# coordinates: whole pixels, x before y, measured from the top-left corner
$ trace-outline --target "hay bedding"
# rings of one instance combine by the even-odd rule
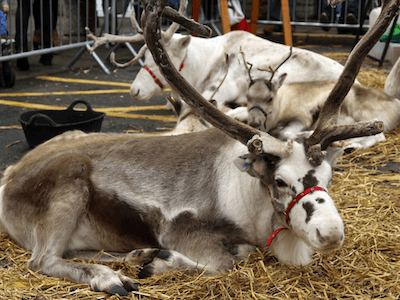
[[[341,249],[331,254],[316,254],[311,265],[303,267],[293,267],[282,265],[268,252],[260,250],[257,255],[252,255],[245,261],[240,263],[229,273],[215,276],[191,275],[178,271],[137,281],[140,287],[140,292],[124,298],[165,299],[298,299],[399,299],[400,291],[400,174],[389,170],[399,170],[400,162],[400,128],[387,134],[387,140],[365,150],[359,150],[343,156],[336,167],[330,192],[344,221],[346,237],[344,245]],[[27,269],[26,264],[31,254],[20,247],[6,236],[1,236],[0,241],[0,299],[120,299],[120,297],[94,292],[86,285],[40,275]],[[126,275],[136,279],[137,269],[126,262],[109,264],[113,269],[122,271]],[[382,72],[374,70],[368,74],[361,73],[359,78],[373,78],[377,75],[386,77]],[[368,82],[368,85],[374,85],[379,79]]]

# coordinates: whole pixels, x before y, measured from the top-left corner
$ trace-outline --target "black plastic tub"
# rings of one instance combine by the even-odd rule
[[[33,148],[42,143],[60,134],[70,130],[81,130],[85,132],[99,132],[101,128],[102,123],[105,113],[93,111],[89,103],[83,100],[76,100],[65,110],[39,110],[26,112],[20,115],[19,120],[22,125],[26,139],[30,147]],[[80,103],[85,104],[87,108],[85,111],[80,111],[74,110],[74,106]]]

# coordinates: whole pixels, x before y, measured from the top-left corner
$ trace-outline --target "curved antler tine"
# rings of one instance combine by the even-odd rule
[[[271,83],[273,78],[275,74],[282,65],[291,57],[292,53],[292,47],[290,47],[290,51],[288,57],[281,62],[278,66],[278,67],[274,69],[271,67],[269,67],[269,71],[272,72],[271,77],[269,81],[269,83]]]
[[[389,26],[392,19],[399,11],[399,5],[397,0],[382,0],[382,10],[377,20],[374,24],[367,32],[352,51],[345,65],[343,72],[329,95],[316,122],[316,128],[313,134],[305,142],[308,158],[312,164],[319,164],[321,155],[316,149],[325,150],[331,142],[348,138],[373,135],[383,131],[383,123],[377,121],[341,126],[336,126],[337,120],[342,102],[352,86],[361,67],[363,61],[369,52]]]
[[[168,42],[176,31],[179,29],[180,25],[179,23],[173,22],[170,26],[165,32],[164,36],[163,36],[165,43],[169,43]],[[180,4],[178,12],[180,15],[184,16],[185,13],[187,8],[188,2],[187,0],[184,0],[180,1]]]
[[[275,70],[275,72],[290,58],[292,54],[292,47],[290,47],[290,50],[289,54],[286,59],[283,60],[278,66]]]
[[[250,83],[251,85],[254,81],[251,76],[251,70],[253,66],[253,64],[249,63],[246,61],[244,52],[242,51],[242,47],[240,47],[240,52],[242,56],[245,67],[248,73],[249,79],[250,79]],[[250,67],[246,66],[249,65]]]
[[[147,49],[148,49],[146,45],[143,45],[139,51],[136,57],[135,57],[129,61],[123,64],[116,62],[115,57],[115,52],[112,52],[110,56],[110,60],[112,64],[119,68],[123,68],[136,64],[144,55]]]
[[[273,69],[270,65],[267,69],[256,68],[260,71],[264,71],[271,72],[271,76],[268,82],[269,85],[271,83],[274,76],[278,69],[291,57],[292,53],[292,47],[290,47],[290,51],[288,56],[279,64],[277,68]]]
[[[130,14],[130,18],[132,26],[137,33],[143,33],[143,30],[141,29],[135,16],[135,11],[136,10],[132,9]]]
[[[328,127],[320,128],[318,132],[313,134],[315,141],[310,138],[305,142],[306,147],[307,151],[307,155],[308,159],[312,165],[317,166],[321,164],[324,158],[324,154],[323,150],[326,150],[331,143],[335,141],[365,136],[374,135],[382,132],[384,128],[384,123],[380,121],[372,121],[368,122],[361,122],[350,125],[335,125]]]
[[[94,43],[89,49],[91,55],[93,51],[100,46],[110,42],[117,43],[124,43],[128,42],[131,43],[138,42],[144,40],[144,38],[142,34],[136,34],[132,36],[128,36],[116,35],[105,33],[99,38],[94,35],[87,26],[86,29],[88,38],[94,41]]]
[[[154,59],[164,77],[171,86],[191,108],[195,109],[199,114],[203,118],[233,138],[248,146],[249,150],[257,155],[262,155],[268,153],[272,153],[278,156],[285,156],[292,151],[292,143],[284,142],[258,130],[235,120],[231,118],[216,108],[199,94],[198,91],[185,80],[171,62],[162,42],[159,26],[161,15],[168,0],[144,0],[146,14],[146,18],[142,24],[146,43],[153,56]],[[197,32],[196,27],[202,27],[203,25],[193,22],[192,32]],[[256,147],[253,147],[256,139]]]

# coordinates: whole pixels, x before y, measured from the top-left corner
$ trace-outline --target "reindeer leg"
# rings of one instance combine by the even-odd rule
[[[64,278],[76,282],[88,284],[95,290],[108,292],[112,294],[128,295],[128,291],[138,290],[132,279],[112,270],[107,266],[92,264],[85,264],[67,260],[62,258],[67,249],[77,247],[91,248],[96,249],[96,239],[86,218],[86,212],[90,196],[90,182],[91,162],[86,155],[72,153],[59,156],[48,161],[44,160],[36,169],[24,170],[29,176],[19,176],[18,182],[7,188],[7,183],[2,187],[3,191],[1,219],[6,224],[9,234],[27,249],[32,249],[32,256],[28,263],[29,268],[49,276]],[[85,234],[83,238],[76,235],[77,231]],[[42,195],[39,202],[32,196]]]
[[[138,275],[139,278],[146,278],[153,275],[162,274],[173,269],[180,270],[186,270],[190,274],[198,274],[203,272],[207,275],[215,274],[215,270],[210,270],[204,265],[200,264],[195,261],[176,251],[172,250],[165,250],[148,248],[146,249],[134,250],[126,258],[134,264],[142,267]]]
[[[134,251],[133,256],[137,256],[140,261],[140,256],[144,255],[143,261],[147,260],[150,252],[154,255],[154,260],[150,259],[143,269],[146,275],[159,274],[173,268],[184,269],[188,269],[190,273],[206,271],[205,274],[213,274],[217,272],[225,272],[233,267],[234,263],[247,257],[250,252],[254,252],[254,247],[248,244],[242,236],[242,231],[229,221],[221,220],[217,221],[201,222],[190,212],[183,212],[176,217],[166,225],[165,231],[161,234],[160,241],[163,248],[172,250],[162,250],[158,253],[151,249],[144,249],[143,252]]]

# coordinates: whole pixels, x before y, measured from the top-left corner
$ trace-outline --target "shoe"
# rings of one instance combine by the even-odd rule
[[[15,84],[15,73],[13,69],[10,65],[8,61],[4,61],[3,63],[2,61],[2,67],[4,83],[5,87],[10,88],[14,86]]]
[[[266,26],[265,26],[263,30],[264,34],[268,36],[269,35],[270,35],[275,32],[282,32],[282,26],[272,25],[268,25]]]
[[[53,44],[54,46],[55,47],[59,46],[59,41],[58,34],[56,29],[54,29],[52,33]]]
[[[346,34],[357,35],[359,32],[359,28],[338,28],[338,34]],[[347,16],[346,20],[346,24],[350,24],[354,25],[358,24],[358,20],[353,13],[349,13]],[[339,21],[340,23],[344,23],[344,21],[342,17]],[[363,30],[359,33],[362,34],[363,34]]]
[[[37,50],[41,44],[41,30],[39,29],[35,29],[34,32],[32,40],[34,47],[35,50]]]
[[[24,58],[17,59],[17,66],[20,70],[25,71],[29,70],[30,68],[28,57],[27,59],[26,57]]]
[[[41,30],[40,28],[34,30],[33,39],[32,38],[33,42],[34,48],[36,51],[41,45]],[[55,28],[52,33],[53,46],[55,47],[59,46],[59,42],[57,30]],[[55,54],[59,54],[58,50],[53,53]]]
[[[326,13],[324,12],[322,12],[320,16],[320,23],[330,23],[330,19]],[[328,32],[330,29],[330,27],[322,27],[323,30]]]
[[[347,24],[358,24],[358,20],[354,14],[353,13],[349,13],[347,16]]]
[[[56,29],[54,29],[52,33],[53,45],[55,47],[59,46],[59,39],[58,34]],[[53,54],[58,55],[59,53],[59,51],[55,51],[54,53],[53,51]]]
[[[45,54],[41,55],[39,62],[44,65],[47,66],[51,66],[52,64],[52,60],[53,56],[50,52],[50,54]]]

